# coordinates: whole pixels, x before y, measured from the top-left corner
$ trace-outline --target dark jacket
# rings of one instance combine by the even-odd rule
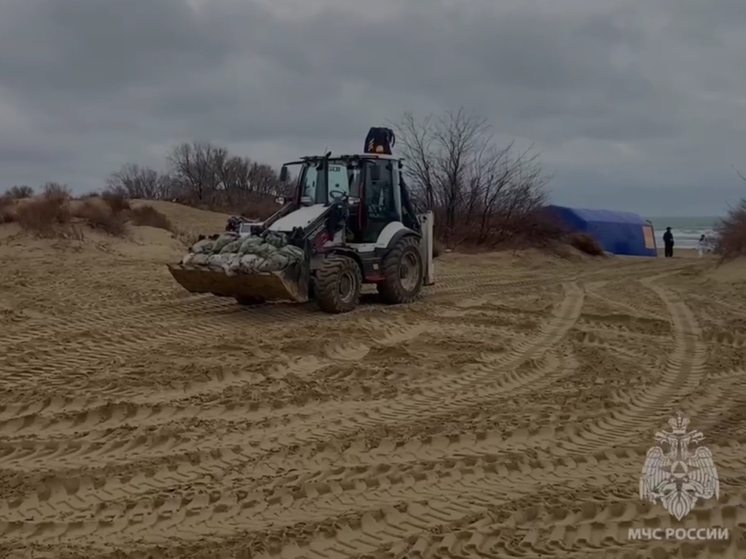
[[[673,235],[670,231],[666,231],[663,236],[663,240],[665,244],[669,245],[673,245],[674,243]]]

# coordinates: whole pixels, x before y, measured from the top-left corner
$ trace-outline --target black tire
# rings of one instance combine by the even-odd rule
[[[265,300],[260,297],[240,296],[235,298],[238,304],[246,306],[257,305],[265,303]]]
[[[405,304],[413,302],[418,296],[422,288],[424,272],[424,266],[420,250],[419,241],[416,237],[408,236],[399,241],[389,253],[384,257],[382,267],[383,282],[376,284],[382,301],[387,304]],[[402,277],[403,272],[408,275]]]
[[[325,259],[323,263],[316,273],[313,291],[321,311],[336,314],[349,312],[358,307],[362,285],[362,277],[360,269],[356,261],[349,257],[338,255],[331,255]]]

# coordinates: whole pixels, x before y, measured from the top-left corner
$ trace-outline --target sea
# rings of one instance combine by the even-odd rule
[[[663,235],[667,227],[671,227],[674,238],[675,248],[697,248],[700,236],[704,234],[711,238],[715,238],[715,230],[720,221],[720,217],[646,217],[654,226],[656,240],[656,244],[659,248],[663,248]]]

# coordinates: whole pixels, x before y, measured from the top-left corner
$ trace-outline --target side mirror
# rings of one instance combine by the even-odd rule
[[[281,196],[280,196],[275,199],[276,203],[280,205],[284,205],[286,200],[285,201],[285,197]]]
[[[370,166],[370,172],[371,180],[374,181],[378,181],[381,179],[381,175],[380,168],[378,164],[374,164]]]
[[[287,166],[282,166],[280,173],[279,180],[283,183],[287,182],[288,178],[288,170]]]

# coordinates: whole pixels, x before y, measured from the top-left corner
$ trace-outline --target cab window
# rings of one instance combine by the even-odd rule
[[[366,166],[366,176],[365,203],[369,219],[376,221],[384,221],[386,222],[398,220],[394,196],[393,170],[389,161],[377,161]],[[374,181],[371,175],[371,165],[375,165],[379,167],[380,175],[377,181]]]
[[[330,161],[328,174],[329,180],[329,186],[328,190],[329,194],[328,199],[329,204],[333,201],[332,191],[341,192],[349,196],[350,194],[350,190],[347,165],[336,164]],[[336,192],[335,196],[340,196]]]
[[[305,170],[304,175],[303,184],[302,197],[309,197],[316,204],[316,199],[318,172],[314,165],[308,165]]]

